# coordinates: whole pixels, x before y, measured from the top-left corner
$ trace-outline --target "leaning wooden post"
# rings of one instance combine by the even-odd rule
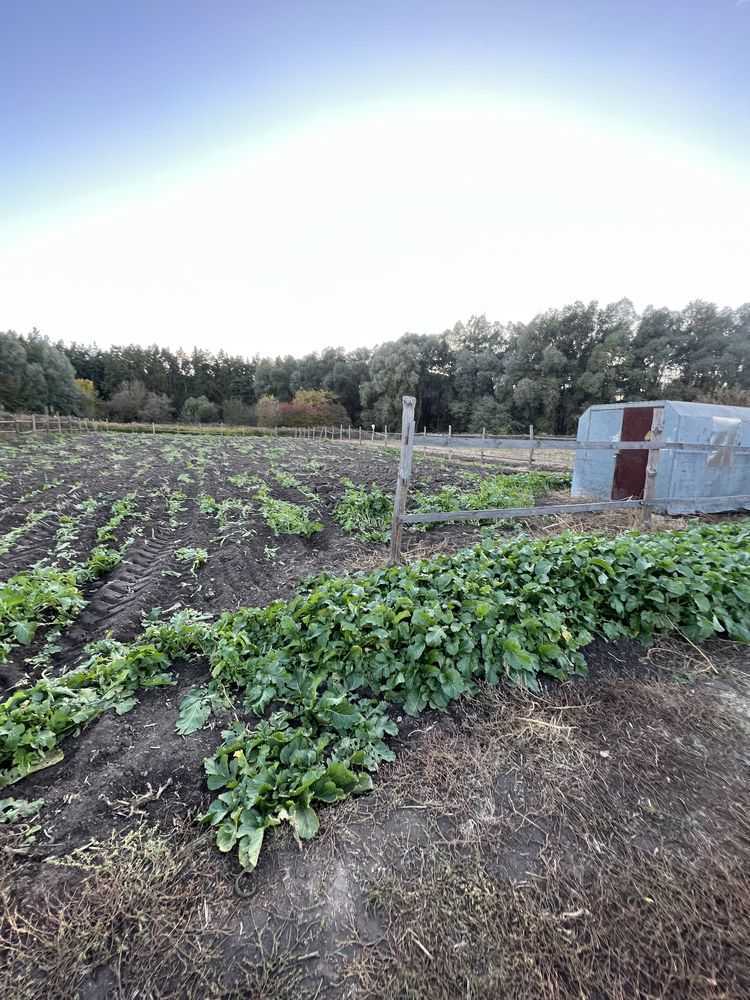
[[[533,424],[529,424],[529,440],[530,444],[528,464],[530,469],[532,465],[534,460],[534,428]]]
[[[403,527],[401,518],[405,511],[411,475],[414,438],[414,410],[416,401],[414,397],[404,396],[402,400],[402,427],[400,461],[394,501],[390,548],[390,564],[394,565],[400,562],[401,556],[402,533]]]
[[[656,479],[658,468],[660,449],[656,448],[649,451],[647,462],[643,496],[643,530],[650,530],[652,525],[652,505],[647,502],[656,499]],[[648,436],[651,442],[657,442],[661,440],[664,420],[664,412],[662,408],[654,409],[651,430]]]

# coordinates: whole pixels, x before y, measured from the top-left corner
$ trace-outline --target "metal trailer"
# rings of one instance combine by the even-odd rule
[[[750,508],[747,498],[750,492],[750,408],[703,403],[663,400],[651,402],[616,403],[590,406],[579,419],[572,491],[574,497],[584,496],[604,500],[621,500],[649,496],[666,501],[652,509],[662,513],[706,513]],[[674,446],[656,450],[638,450],[611,451],[584,447],[586,442],[660,441]],[[690,445],[703,446],[691,450]]]

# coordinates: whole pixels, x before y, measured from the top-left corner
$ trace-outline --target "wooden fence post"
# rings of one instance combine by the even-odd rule
[[[400,461],[394,501],[394,507],[391,531],[390,552],[390,565],[400,563],[403,527],[401,518],[405,511],[411,475],[414,438],[414,410],[416,401],[415,397],[405,395],[402,399],[402,425]]]
[[[57,427],[58,433],[61,433],[62,429],[61,422],[61,418],[59,414],[57,414]]]
[[[534,428],[533,424],[529,424],[529,438],[530,444],[528,464],[530,470],[534,460]]]
[[[484,446],[486,435],[485,430],[485,426],[482,429],[482,448],[480,454],[480,461],[483,466],[484,463]]]
[[[32,432],[36,432],[36,417],[34,413],[32,413],[31,416],[31,425]]]
[[[387,448],[388,440],[388,427],[386,424],[384,427],[384,443]]]
[[[644,530],[650,530],[652,525],[652,506],[646,502],[656,498],[656,480],[660,450],[654,449],[648,452],[643,498],[642,519]],[[663,408],[655,408],[652,419],[651,431],[648,437],[653,442],[658,442],[662,436],[664,417]]]
[[[375,438],[375,424],[373,424],[371,425],[372,429],[372,441],[374,444]]]

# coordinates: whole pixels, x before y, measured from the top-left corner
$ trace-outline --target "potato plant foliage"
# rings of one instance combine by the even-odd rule
[[[434,492],[416,489],[410,495],[407,508],[411,512],[446,512],[462,510],[476,510],[533,505],[538,497],[551,489],[569,485],[571,479],[567,474],[535,473],[496,474],[485,477],[473,472],[464,474],[465,486],[447,485]],[[364,541],[386,542],[389,538],[393,509],[393,499],[374,483],[368,488],[355,485],[350,479],[344,479],[345,490],[335,510],[334,517],[345,531],[357,533]],[[409,531],[428,531],[429,525],[410,526]]]
[[[678,628],[695,642],[716,634],[750,642],[750,520],[659,534],[628,533],[613,538],[569,533],[540,541],[521,537],[502,545],[490,540],[458,553],[350,577],[317,577],[290,600],[225,613],[213,624],[185,611],[169,621],[150,625],[136,643],[106,645],[78,670],[15,692],[0,707],[0,787],[61,756],[60,741],[106,709],[130,709],[139,687],[169,682],[168,664],[189,656],[203,656],[211,667],[209,686],[187,703],[181,731],[187,733],[204,723],[222,691],[239,690],[248,718],[227,728],[215,753],[204,762],[209,790],[218,793],[203,818],[215,828],[218,848],[236,851],[244,868],[255,866],[266,829],[287,820],[302,839],[315,835],[318,825],[315,807],[367,790],[380,763],[393,757],[386,738],[396,734],[395,712],[417,715],[426,708],[444,710],[454,699],[471,694],[479,680],[494,684],[507,681],[535,691],[544,675],[563,680],[586,669],[582,650],[595,636],[643,639]]]
[[[76,527],[74,519],[70,518],[58,550],[53,553],[53,563],[40,562],[0,584],[0,664],[6,662],[13,649],[19,645],[30,645],[41,627],[69,625],[86,605],[82,589],[84,585],[104,575],[121,562],[123,550],[127,547],[128,538],[118,547],[112,547],[118,530],[124,522],[138,516],[133,496],[128,496],[113,503],[109,519],[96,532],[97,544],[92,548],[85,562],[74,562],[64,569],[57,564],[68,560],[66,543],[67,538]]]

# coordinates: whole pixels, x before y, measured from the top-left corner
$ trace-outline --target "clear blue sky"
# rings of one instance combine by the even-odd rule
[[[694,295],[750,298],[735,276],[750,273],[742,229],[712,228],[710,214],[747,211],[750,138],[750,3],[733,0],[495,0],[491,2],[276,2],[4,0],[0,22],[2,49],[0,207],[0,328],[39,325],[52,336],[217,344],[216,324],[230,349],[269,351],[390,339],[408,328],[437,329],[474,310],[505,320],[580,296],[652,298],[677,306]],[[638,262],[638,246],[660,240],[663,256],[684,252],[684,240],[720,240],[724,257],[706,253],[702,269],[681,268],[685,281],[705,273],[705,281],[690,289],[670,274],[659,297],[651,260]],[[592,155],[600,176],[612,168],[612,200],[633,175],[627,156],[657,149],[655,189],[643,171],[627,198],[628,209],[606,225],[607,199],[580,175]],[[523,240],[526,209],[536,244],[558,248],[538,261],[532,290],[516,291],[523,276],[507,273]],[[689,171],[677,185],[686,216],[708,195],[700,230],[684,233],[676,200],[652,229],[675,163]],[[597,257],[618,244],[616,281],[602,280],[588,256],[595,242]],[[496,188],[491,181],[524,157],[533,160],[534,186],[513,172]],[[591,280],[553,266],[566,244]],[[547,177],[558,187],[541,220],[535,191],[547,188]],[[633,208],[645,207],[640,232],[633,228]],[[288,260],[274,222],[281,219]],[[242,230],[253,244],[244,260]],[[339,164],[347,164],[343,185],[335,175]],[[393,167],[404,159],[404,185]],[[528,276],[531,253],[520,257]],[[485,274],[476,261],[493,261]]]

